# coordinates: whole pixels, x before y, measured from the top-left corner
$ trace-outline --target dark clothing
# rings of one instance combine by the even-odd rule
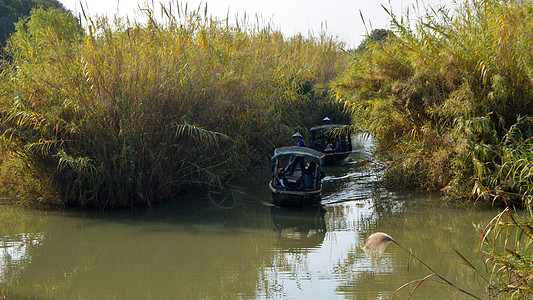
[[[343,147],[342,143],[338,138],[333,145],[330,147],[332,148],[325,151],[327,153],[341,152],[343,151]]]
[[[303,175],[304,187],[306,188],[310,188],[310,189],[314,188],[314,176],[309,174],[305,174]]]
[[[312,189],[316,188],[315,187],[315,176],[316,164],[313,163],[315,162],[311,162],[308,168],[302,169],[302,174],[298,180],[296,182],[296,186],[297,190]]]
[[[307,147],[307,146],[304,140],[300,138],[299,140],[298,138],[297,146],[303,147]]]
[[[298,162],[300,165],[301,170],[305,169],[304,168],[304,158],[301,156],[292,156],[289,163],[285,169],[287,175],[291,175],[293,174],[297,164]],[[307,146],[305,142],[302,138],[298,138],[297,146],[302,147],[307,147]]]
[[[291,175],[293,174],[298,163],[300,164],[300,167],[302,171],[304,168],[304,157],[302,156],[293,156],[290,161],[285,170],[285,171],[287,175]]]
[[[337,139],[333,147],[332,152],[341,152],[342,150],[342,144],[340,140],[341,139]]]
[[[318,151],[324,152],[325,148],[325,146],[321,142],[317,140],[318,141],[314,141],[313,146],[314,149]]]

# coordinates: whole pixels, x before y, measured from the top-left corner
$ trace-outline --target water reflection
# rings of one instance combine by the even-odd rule
[[[283,209],[276,207],[271,207],[271,215],[275,229],[277,233],[278,245],[281,250],[290,252],[295,251],[300,252],[320,247],[324,240],[326,234],[325,211],[322,206],[317,206],[305,209]]]
[[[11,237],[9,236],[0,236],[0,283],[4,285],[9,284],[13,278],[17,278],[21,276],[25,267],[31,263],[31,256],[28,254],[31,248],[39,246],[43,240],[42,234],[23,233],[21,234],[17,234]]]
[[[390,299],[396,289],[405,283],[429,275],[427,269],[411,259],[398,247],[390,246],[382,257],[366,257],[361,248],[369,234],[378,231],[387,232],[404,246],[413,249],[417,255],[451,281],[481,296],[485,288],[460,261],[451,248],[457,249],[473,262],[481,262],[477,257],[478,226],[492,218],[492,211],[472,211],[451,207],[434,207],[434,196],[384,189],[377,181],[378,173],[370,171],[363,155],[356,153],[344,165],[327,168],[322,206],[304,210],[289,210],[263,205],[272,201],[267,180],[247,187],[243,201],[231,209],[216,208],[205,196],[191,197],[174,203],[156,206],[151,209],[99,212],[41,212],[0,205],[0,298],[135,299],[355,299]],[[414,293],[412,299],[449,299],[454,291],[437,283],[427,282]],[[406,299],[408,294],[400,292],[397,299]]]

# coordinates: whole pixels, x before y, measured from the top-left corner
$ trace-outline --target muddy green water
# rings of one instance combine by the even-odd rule
[[[303,211],[282,209],[270,206],[271,198],[267,185],[268,173],[264,174],[257,183],[247,187],[239,202],[230,209],[217,208],[204,196],[184,198],[180,203],[160,205],[149,209],[101,212],[80,212],[35,211],[9,206],[0,206],[0,299],[391,299],[396,290],[405,283],[422,278],[431,272],[394,244],[390,244],[382,256],[367,256],[361,249],[369,235],[377,231],[386,232],[405,247],[410,248],[423,260],[448,280],[486,300],[485,283],[461,262],[453,249],[457,250],[483,270],[477,247],[481,228],[495,215],[494,211],[435,206],[436,197],[417,193],[401,192],[378,187],[375,176],[362,161],[362,154],[355,153],[344,165],[326,168],[322,207]],[[452,288],[428,279],[414,292],[411,299],[450,299],[456,293]],[[406,299],[416,285],[412,285],[396,294],[396,299]],[[459,294],[452,299],[473,299]]]

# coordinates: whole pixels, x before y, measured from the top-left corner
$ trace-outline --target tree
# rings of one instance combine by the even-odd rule
[[[366,50],[369,46],[371,44],[376,42],[380,43],[384,41],[389,37],[394,36],[394,34],[392,31],[384,29],[374,29],[361,43],[357,48],[357,51],[362,51]]]
[[[58,45],[66,43],[78,42],[83,34],[83,30],[78,21],[72,14],[65,12],[61,9],[53,8],[46,10],[40,8],[31,10],[31,17],[23,19],[15,23],[15,31],[6,42],[6,54],[12,56],[19,56],[23,59],[36,58],[46,59],[51,55],[57,55],[49,48],[58,49]],[[47,47],[42,46],[47,43]]]
[[[15,30],[15,23],[21,18],[30,16],[31,10],[34,8],[44,8],[42,9],[56,8],[68,13],[68,10],[57,0],[0,0],[0,48],[5,47],[7,39]]]

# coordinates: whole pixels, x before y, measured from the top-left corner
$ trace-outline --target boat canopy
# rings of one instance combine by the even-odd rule
[[[341,128],[346,126],[348,125],[334,124],[325,124],[327,125],[316,126],[311,128],[310,131],[314,131],[328,129],[332,130],[333,129]]]
[[[279,156],[290,155],[300,155],[308,157],[316,161],[321,167],[322,165],[322,161],[326,155],[322,152],[320,152],[315,150],[311,148],[296,146],[290,146],[286,147],[276,148],[274,152],[274,156],[270,160],[275,161]]]

